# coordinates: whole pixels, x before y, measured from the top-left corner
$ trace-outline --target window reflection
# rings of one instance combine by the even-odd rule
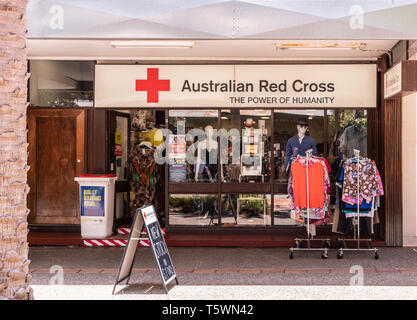
[[[274,194],[274,206],[273,210],[274,214],[274,225],[296,225],[295,219],[294,218],[291,214],[291,200],[288,196],[288,194]]]
[[[270,212],[271,198],[269,194],[222,194],[222,224],[226,226],[237,226],[260,225],[264,226],[271,225]]]
[[[270,160],[271,122],[271,110],[249,110],[225,109],[221,111],[221,126],[227,136],[227,144],[221,142],[222,152],[225,161],[222,161],[222,177],[224,182],[269,182],[270,170],[269,164]],[[234,141],[236,134],[239,139]]]
[[[361,156],[367,157],[367,110],[327,110],[328,120],[328,132],[329,156],[332,161],[330,162],[339,161],[342,159],[353,157],[353,149],[356,149],[360,151]]]
[[[169,157],[168,161],[170,182],[188,182],[211,183],[216,183],[218,178],[218,168],[217,164],[218,156],[218,145],[216,136],[217,132],[218,110],[169,110],[169,129],[172,133],[169,137]]]
[[[211,194],[171,194],[169,198],[169,213],[170,225],[188,225],[211,226],[218,225],[218,205],[217,194],[209,195]]]
[[[32,105],[46,107],[93,107],[93,95],[94,62],[90,61],[63,61],[41,60],[30,60],[30,70],[31,74],[30,81],[30,99]]]

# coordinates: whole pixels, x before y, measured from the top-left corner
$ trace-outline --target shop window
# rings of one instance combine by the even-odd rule
[[[169,221],[170,225],[180,225],[209,226],[213,226],[218,225],[218,199],[217,194],[171,194],[169,198]]]
[[[328,133],[327,137],[328,149],[328,161],[330,165],[331,171],[329,175],[330,177],[332,189],[332,199],[334,198],[335,190],[335,183],[338,177],[339,169],[343,160],[354,156],[354,149],[359,150],[362,157],[367,157],[367,110],[360,109],[362,110],[327,110],[328,126]]]
[[[271,226],[270,211],[271,199],[270,194],[222,194],[222,216],[221,221],[223,226]]]
[[[225,182],[265,182],[269,181],[270,171],[269,167],[270,159],[271,123],[271,110],[253,110],[225,109],[221,111],[221,125],[222,131],[220,134],[221,159],[222,167],[222,180]]]
[[[283,194],[274,194],[274,206],[273,210],[274,216],[274,225],[295,225],[296,223],[294,218],[291,214],[291,199],[289,198],[287,193]]]
[[[354,153],[353,150],[356,149],[360,151],[361,156],[367,157],[367,110],[327,110],[328,124],[328,135],[327,139],[329,147],[329,159],[331,163],[340,161],[342,159],[353,157]]]
[[[324,151],[324,110],[274,110],[274,147],[273,145],[274,157],[275,181],[286,183],[288,180],[288,171],[292,156],[296,156],[298,154],[305,155],[305,148],[313,148],[316,155],[321,156],[325,156]],[[296,143],[291,146],[288,145],[288,141],[293,137],[298,140],[298,126],[307,126],[301,133],[308,137],[313,139],[311,144],[303,144],[299,145]],[[287,151],[287,146],[289,147]]]
[[[64,61],[42,60],[31,60],[29,65],[31,74],[30,81],[30,102],[32,106],[51,107],[93,107],[93,95],[94,62],[90,61]]]
[[[218,179],[218,145],[217,138],[218,110],[169,110],[169,141],[168,146],[169,150],[168,154],[169,178],[169,182],[174,182],[181,183],[185,182],[208,183],[217,183]]]

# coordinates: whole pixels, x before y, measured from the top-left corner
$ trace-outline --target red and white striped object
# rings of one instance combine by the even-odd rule
[[[111,247],[118,246],[123,247],[127,245],[127,240],[119,240],[115,239],[95,240],[90,239],[88,240],[83,240],[83,242],[84,246],[88,247],[97,246],[113,246]],[[147,247],[151,246],[149,240],[140,240],[138,244],[138,246]]]
[[[131,228],[129,227],[121,227],[117,229],[117,233],[120,234],[129,234],[131,230]]]
[[[118,234],[129,234],[131,230],[131,228],[129,227],[121,227],[117,229]],[[162,234],[165,235],[165,229],[160,229],[162,230]],[[145,228],[144,233],[146,233],[146,229]]]

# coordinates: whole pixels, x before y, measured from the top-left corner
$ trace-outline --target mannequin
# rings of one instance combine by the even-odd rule
[[[217,171],[217,140],[213,137],[214,129],[210,124],[205,127],[205,133],[206,139],[198,143],[197,148],[197,156],[195,170],[195,181],[198,181],[200,175],[204,177],[206,176],[211,182],[215,182]]]
[[[307,150],[312,150],[312,155],[317,155],[316,145],[314,139],[308,136],[306,136],[306,132],[309,124],[305,121],[297,121],[297,128],[298,134],[290,138],[287,143],[286,150],[286,155],[285,166],[288,171],[291,162],[291,158],[298,155],[305,156]]]
[[[253,129],[255,122],[252,118],[247,118],[244,123],[245,130],[246,129]]]

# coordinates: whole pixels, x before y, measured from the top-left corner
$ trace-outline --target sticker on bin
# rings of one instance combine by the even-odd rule
[[[104,217],[104,187],[98,186],[81,186],[81,217]]]

